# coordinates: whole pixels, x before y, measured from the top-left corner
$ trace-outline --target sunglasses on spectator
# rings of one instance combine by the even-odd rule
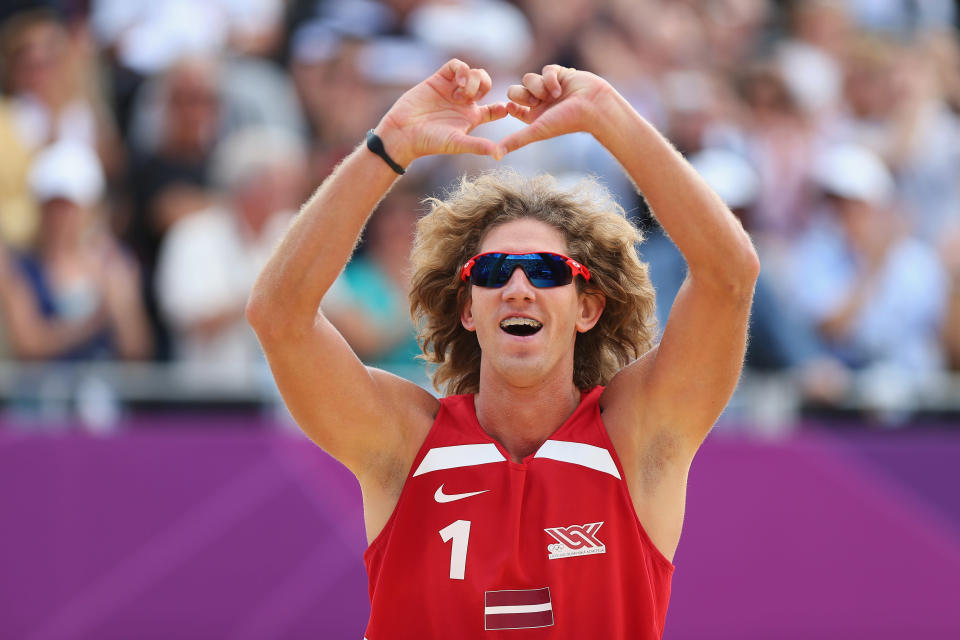
[[[538,288],[547,288],[563,286],[571,283],[576,274],[582,276],[586,282],[590,280],[590,273],[587,268],[569,257],[551,252],[515,253],[490,252],[478,254],[465,263],[461,270],[461,279],[477,286],[488,288],[499,288],[504,286],[509,280],[516,268],[521,268],[532,285]]]

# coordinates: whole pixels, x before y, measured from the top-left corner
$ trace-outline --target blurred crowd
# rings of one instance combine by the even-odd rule
[[[787,373],[810,405],[835,405],[854,392],[877,401],[920,394],[946,372],[960,370],[960,46],[957,3],[949,0],[462,0],[89,0],[11,1],[0,8],[0,357],[11,361],[132,360],[216,365],[226,375],[256,375],[266,366],[242,312],[253,280],[301,203],[406,88],[424,78],[452,55],[488,70],[495,83],[488,100],[504,100],[506,87],[551,62],[588,70],[604,76],[674,143],[742,220],[758,247],[764,269],[757,287],[747,367]],[[324,301],[322,308],[364,360],[426,382],[407,309],[408,251],[423,196],[441,193],[459,175],[492,167],[490,158],[445,157],[419,160],[374,214],[354,257]],[[526,173],[550,172],[564,184],[586,174],[598,175],[648,235],[639,251],[651,264],[662,327],[685,272],[685,264],[614,160],[587,135],[574,135],[523,148],[503,161]],[[502,120],[477,132],[495,139],[522,125]]]

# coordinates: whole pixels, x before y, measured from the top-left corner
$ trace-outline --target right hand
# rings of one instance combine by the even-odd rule
[[[525,73],[521,85],[510,86],[507,94],[510,101],[507,105],[509,114],[527,124],[528,126],[505,137],[499,144],[500,154],[505,154],[531,143],[575,132],[588,132],[596,137],[602,133],[601,127],[609,120],[610,106],[616,102],[617,94],[607,81],[594,74],[553,64],[544,67],[541,74]]]
[[[111,317],[118,318],[124,317],[126,311],[140,304],[141,296],[141,283],[139,267],[133,257],[125,253],[121,247],[113,240],[104,238],[100,247],[99,280],[107,312]]]
[[[491,88],[491,78],[484,69],[473,69],[459,59],[452,59],[431,76],[402,95],[383,118],[375,130],[384,142],[388,154],[402,166],[407,166],[418,157],[429,155],[467,153],[497,156],[497,144],[490,140],[468,135],[476,126],[506,117],[506,103],[483,105],[477,103]]]

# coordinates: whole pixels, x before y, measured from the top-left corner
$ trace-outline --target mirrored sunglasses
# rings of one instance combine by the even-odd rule
[[[587,267],[564,255],[550,252],[522,253],[524,254],[494,252],[478,254],[464,264],[461,270],[461,279],[477,286],[488,288],[500,288],[507,283],[516,268],[521,268],[532,285],[538,288],[547,288],[567,285],[571,283],[575,275],[580,274],[586,282],[590,280],[590,273]]]

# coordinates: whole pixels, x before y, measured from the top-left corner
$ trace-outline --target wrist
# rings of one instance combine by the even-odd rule
[[[391,159],[404,169],[408,168],[417,157],[409,147],[405,137],[397,126],[392,123],[386,115],[373,130],[374,132],[382,141],[384,149]]]
[[[594,125],[591,133],[596,140],[608,148],[617,141],[623,138],[624,132],[630,130],[630,120],[639,116],[625,98],[609,83],[605,82],[594,99],[590,101],[591,109],[587,119]]]

